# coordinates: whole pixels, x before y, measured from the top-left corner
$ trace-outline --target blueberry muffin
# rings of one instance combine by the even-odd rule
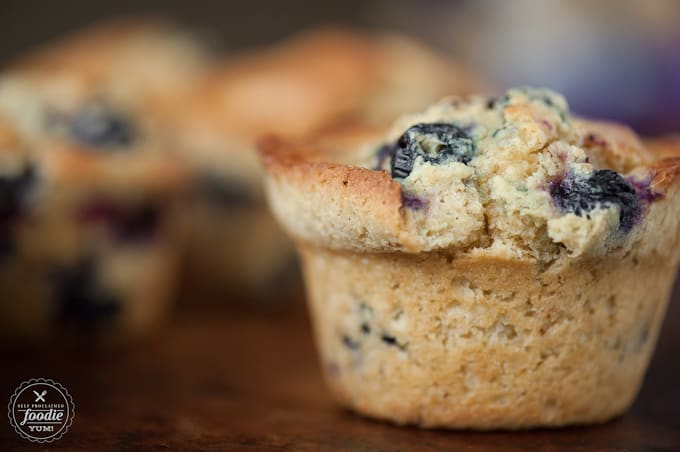
[[[509,429],[601,422],[625,412],[636,396],[655,345],[680,257],[679,235],[680,204],[676,179],[680,168],[680,141],[671,138],[643,143],[625,126],[573,118],[563,97],[546,89],[514,89],[498,97],[448,98],[416,115],[402,117],[382,140],[345,150],[343,158],[319,145],[288,145],[273,140],[263,144],[262,158],[267,174],[267,195],[274,214],[295,240],[301,256],[318,348],[327,381],[340,403],[368,416],[426,427],[490,429]]]
[[[344,124],[356,122],[378,126],[394,119],[400,111],[417,110],[446,94],[465,92],[479,85],[472,77],[420,44],[398,36],[371,36],[338,29],[320,29],[302,34],[271,48],[254,51],[237,57],[209,73],[182,102],[182,108],[171,110],[172,141],[181,145],[194,176],[193,189],[187,200],[183,217],[188,265],[186,271],[192,288],[212,283],[212,289],[228,289],[244,285],[251,293],[269,295],[272,288],[280,290],[285,281],[289,281],[292,247],[266,210],[260,185],[260,172],[255,151],[257,139],[269,133],[295,140],[327,132]],[[218,237],[229,244],[216,250],[214,244]],[[431,83],[421,84],[422,71],[427,71]],[[400,56],[414,62],[405,68]]]
[[[152,149],[134,147],[114,151],[56,140],[34,148],[8,127],[0,127],[4,139],[0,140],[0,239],[2,251],[0,261],[0,334],[3,340],[37,340],[87,337],[100,343],[112,343],[136,337],[156,327],[163,318],[171,299],[177,263],[177,253],[167,219],[172,208],[174,194],[182,185],[184,178],[180,167],[171,161],[157,158]]]
[[[82,129],[103,115],[120,117],[127,116],[136,122],[137,130],[150,134],[155,118],[168,108],[175,108],[177,97],[195,81],[208,65],[209,59],[204,46],[191,36],[164,22],[128,19],[99,24],[47,45],[11,63],[0,75],[0,110],[21,133],[33,142],[74,131],[77,137],[90,141],[95,137],[81,135]]]
[[[11,213],[2,222],[4,258],[0,266],[1,334],[7,338],[35,338],[86,334],[104,342],[113,342],[141,334],[159,324],[171,300],[178,253],[170,221],[176,198],[187,180],[176,153],[162,139],[155,114],[170,104],[170,92],[189,83],[189,72],[166,75],[187,54],[194,55],[190,44],[165,29],[147,24],[117,23],[97,28],[33,54],[0,73],[0,114],[7,139],[2,142],[4,159],[0,163],[3,208]],[[187,66],[194,60],[187,56]]]

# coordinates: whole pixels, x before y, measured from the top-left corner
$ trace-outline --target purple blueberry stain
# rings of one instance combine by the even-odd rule
[[[663,198],[663,194],[659,192],[655,192],[651,187],[651,176],[646,177],[641,179],[633,177],[628,177],[627,181],[636,189],[637,195],[641,202],[646,204],[650,204],[655,201],[659,200]]]
[[[429,202],[427,199],[423,199],[415,195],[402,191],[401,195],[401,199],[402,207],[412,210],[418,211],[424,209],[428,206]]]
[[[562,178],[551,183],[549,190],[555,206],[561,211],[573,213],[579,216],[587,215],[596,208],[604,208],[614,205],[619,207],[619,231],[626,233],[630,231],[640,219],[642,214],[641,204],[634,186],[617,172],[610,170],[595,170],[590,175],[577,175],[573,173],[568,173]]]

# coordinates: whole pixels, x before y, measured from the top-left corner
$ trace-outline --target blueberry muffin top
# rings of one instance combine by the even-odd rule
[[[264,146],[263,161],[268,170],[272,208],[295,237],[327,246],[377,252],[394,251],[420,252],[424,251],[485,252],[504,257],[532,258],[547,262],[562,254],[573,256],[599,255],[628,246],[638,238],[648,210],[666,197],[679,166],[680,148],[670,144],[645,146],[630,129],[617,125],[573,118],[564,97],[546,89],[520,88],[496,97],[447,98],[419,114],[401,117],[385,137],[345,152],[341,163],[330,163],[329,153],[312,145],[292,147],[273,143]]]
[[[31,140],[50,139],[64,122],[73,120],[76,138],[82,137],[81,118],[92,111],[92,105],[96,105],[100,112],[106,109],[108,115],[127,116],[126,122],[137,121],[139,129],[149,126],[149,117],[176,107],[176,97],[202,74],[208,63],[207,53],[198,41],[170,24],[162,22],[129,19],[100,24],[53,42],[28,54],[6,67],[0,76],[0,109],[21,133]],[[113,136],[108,130],[105,138]],[[93,138],[87,135],[86,142]]]
[[[54,42],[10,64],[0,75],[0,113],[14,130],[30,153],[41,176],[54,187],[85,191],[89,189],[114,190],[132,195],[141,189],[160,190],[175,189],[182,179],[177,154],[163,138],[160,118],[163,110],[175,108],[177,95],[199,77],[207,64],[207,57],[201,45],[190,36],[168,23],[142,20],[124,20],[101,24]]]

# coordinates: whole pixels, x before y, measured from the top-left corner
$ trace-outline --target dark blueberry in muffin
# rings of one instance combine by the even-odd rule
[[[473,141],[464,130],[452,124],[444,123],[421,123],[411,127],[399,138],[396,149],[391,161],[391,174],[393,178],[405,178],[411,173],[416,159],[420,156],[424,161],[436,164],[440,164],[450,161],[462,162],[467,165],[473,157],[475,151]]]
[[[76,327],[80,329],[91,329],[111,320],[121,311],[121,304],[115,295],[102,286],[98,278],[95,258],[88,257],[80,260],[71,265],[58,269],[54,275],[54,296],[59,309],[59,319],[62,324]]]
[[[405,350],[406,346],[398,342],[398,340],[393,336],[389,334],[385,333],[384,332],[381,336],[381,338],[382,342],[389,346],[394,346],[400,349],[401,350]]]
[[[578,176],[574,174],[569,174],[561,180],[552,183],[550,187],[550,193],[555,204],[561,211],[574,213],[581,216],[599,207],[607,207],[614,205],[619,206],[619,230],[623,232],[629,232],[641,216],[641,206],[635,188],[617,172],[610,170],[595,170],[588,176]]]
[[[342,338],[343,345],[351,350],[358,350],[360,346],[359,342],[358,342],[354,340],[350,337],[346,335],[343,335]]]
[[[36,171],[34,165],[28,165],[18,174],[9,176],[0,176],[0,224],[4,223],[13,219],[21,213],[25,199],[36,181]]]
[[[70,125],[70,131],[73,138],[88,146],[96,148],[114,149],[119,148],[127,148],[133,143],[136,135],[136,130],[131,120],[125,116],[113,110],[109,107],[101,103],[90,103],[85,106],[71,118]]]
[[[402,192],[401,196],[402,206],[409,209],[414,210],[421,210],[427,207],[428,203],[428,199],[423,199],[417,196],[404,192]]]

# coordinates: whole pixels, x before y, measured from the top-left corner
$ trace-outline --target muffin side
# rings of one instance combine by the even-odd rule
[[[330,250],[304,244],[299,244],[320,359],[326,380],[341,404],[365,414],[399,423],[424,426],[485,429],[496,428],[519,428],[601,422],[623,413],[632,403],[640,387],[661,326],[680,257],[676,240],[648,251],[645,247],[577,261],[562,258],[546,268],[531,260],[518,260],[482,252],[461,253],[453,256],[439,253],[366,253]],[[667,236],[678,237],[680,230],[668,227],[680,213],[678,204],[669,208],[660,204],[649,215],[656,218],[647,235],[658,233],[654,226],[659,225]]]

